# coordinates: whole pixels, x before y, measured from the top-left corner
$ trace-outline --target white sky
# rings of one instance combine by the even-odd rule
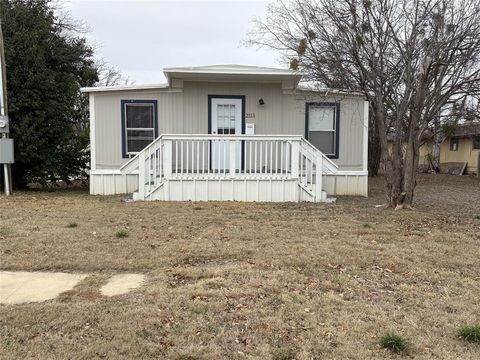
[[[63,6],[75,20],[85,21],[90,31],[86,36],[95,47],[97,55],[116,67],[137,84],[161,83],[165,80],[162,71],[164,67],[218,64],[236,64],[283,67],[278,61],[278,54],[270,50],[244,46],[239,43],[246,38],[247,33],[252,27],[253,17],[264,17],[268,1],[198,1],[132,0],[65,0]]]

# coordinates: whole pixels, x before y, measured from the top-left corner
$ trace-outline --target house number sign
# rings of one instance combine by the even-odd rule
[[[245,116],[246,119],[254,119],[255,117],[255,113],[246,113]]]

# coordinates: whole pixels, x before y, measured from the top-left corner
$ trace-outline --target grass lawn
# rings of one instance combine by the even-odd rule
[[[404,356],[419,359],[480,359],[480,345],[463,341],[457,336],[460,326],[480,324],[480,181],[469,177],[422,175],[419,180],[416,210],[393,211],[374,207],[383,202],[381,179],[371,179],[370,198],[339,198],[337,204],[193,203],[146,202],[124,203],[121,197],[92,197],[81,191],[31,192],[0,199],[0,269],[61,271],[92,274],[74,288],[52,301],[19,305],[0,305],[0,359],[123,359],[291,359],[371,359],[400,358],[379,345],[380,337],[392,331],[408,340],[409,348]],[[102,297],[99,290],[111,274],[137,272],[147,275],[146,285],[128,294],[111,298]]]

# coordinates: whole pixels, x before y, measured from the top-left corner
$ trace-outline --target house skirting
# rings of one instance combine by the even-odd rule
[[[118,170],[91,170],[89,178],[90,195],[106,195],[127,194],[132,193],[138,189],[138,174],[123,174]]]
[[[206,180],[198,179],[176,179],[167,181],[157,195],[159,200],[190,200],[194,201],[209,200],[261,201],[276,201],[280,202],[293,201],[306,201],[293,180],[257,179],[244,180],[240,179],[231,180],[225,179],[210,179]],[[138,174],[121,174],[119,170],[92,170],[90,174],[90,195],[111,195],[132,193],[138,190]],[[361,196],[368,196],[368,173],[363,171],[340,171],[336,174],[323,175],[323,190],[330,196],[344,195]]]

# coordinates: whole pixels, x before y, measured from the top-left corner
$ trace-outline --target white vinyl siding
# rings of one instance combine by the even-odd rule
[[[305,117],[306,103],[318,102],[339,103],[338,115],[341,123],[336,134],[340,145],[338,157],[333,160],[341,170],[362,170],[363,164],[364,99],[360,97],[346,96],[327,96],[323,93],[311,92],[297,92],[291,93],[282,91],[280,84],[256,83],[190,82],[185,81],[183,90],[154,90],[96,93],[94,105],[95,109],[95,124],[96,160],[98,169],[117,169],[128,160],[128,156],[122,156],[122,140],[125,127],[120,120],[122,109],[120,102],[127,99],[138,101],[157,101],[157,135],[162,134],[208,134],[208,95],[245,95],[245,114],[254,114],[255,118],[246,118],[244,122],[255,125],[255,134],[309,135],[305,133]],[[259,98],[264,100],[265,105],[259,106]]]

